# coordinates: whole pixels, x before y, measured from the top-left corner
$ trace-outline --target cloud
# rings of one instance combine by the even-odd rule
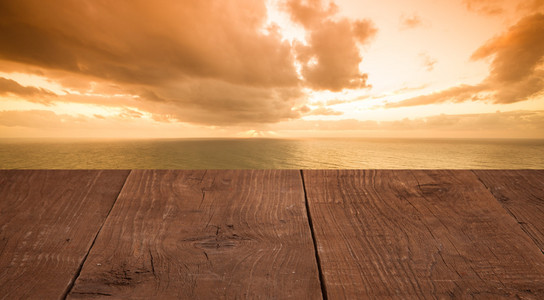
[[[437,60],[426,53],[421,53],[419,56],[420,59],[422,64],[425,68],[429,72],[434,70],[434,67],[437,62]]]
[[[29,110],[27,111],[15,110],[9,111],[0,111],[0,125],[11,127],[15,126],[33,128],[60,128],[66,126],[75,126],[82,121],[81,117],[79,118],[67,115],[57,115],[55,112],[47,110]],[[67,122],[70,125],[66,125]]]
[[[94,114],[90,116],[79,114],[76,115],[57,113],[51,110],[12,110],[0,111],[0,126],[15,127],[20,127],[46,129],[114,129],[114,127],[122,127],[129,128],[135,124],[135,122],[140,122],[140,127],[150,127],[152,120],[141,120],[144,114],[134,109],[124,108],[115,114],[111,114],[106,116],[99,114]]]
[[[46,89],[29,86],[22,86],[17,82],[13,80],[0,77],[0,96],[7,95],[13,95],[20,96],[24,97],[30,101],[35,102],[46,103],[48,102],[47,97],[56,97],[56,94]]]
[[[383,121],[346,119],[340,120],[306,120],[298,119],[276,124],[268,124],[247,133],[267,132],[269,136],[273,132],[280,134],[288,134],[293,133],[304,136],[324,135],[329,137],[332,132],[335,136],[363,136],[367,133],[380,132],[379,136],[400,136],[469,137],[515,137],[544,138],[544,111],[511,111],[490,113],[450,115],[444,114],[421,118],[409,118],[393,121]],[[121,112],[117,115],[105,117],[100,115],[91,117],[79,115],[75,116],[64,114],[60,114],[47,110],[36,110],[22,111],[15,110],[11,111],[0,111],[0,127],[10,127],[27,128],[26,136],[42,136],[44,130],[55,136],[79,136],[84,129],[87,136],[96,136],[97,132],[104,134],[126,134],[133,137],[136,132],[140,138],[143,131],[150,136],[165,134],[176,137],[182,134],[193,134],[196,129],[201,136],[214,136],[218,133],[202,127],[187,127],[187,124],[177,123],[155,123],[148,119],[142,121],[137,115],[127,120],[122,115],[126,112]],[[234,136],[243,127],[234,127],[224,132],[227,136]]]
[[[30,0],[7,1],[0,3],[0,15],[4,21],[0,26],[2,43],[0,50],[3,58],[107,78],[123,82],[153,84],[175,79],[181,79],[185,76],[196,77],[217,78],[234,83],[267,86],[292,86],[298,83],[289,44],[281,41],[279,34],[264,35],[259,30],[266,22],[266,9],[262,1],[160,1],[152,3],[148,1],[50,1],[46,7]]]
[[[510,103],[525,100],[538,93],[544,89],[544,74],[542,68],[543,64],[544,52],[544,14],[535,14],[531,16],[525,17],[503,34],[490,40],[477,50],[473,54],[471,58],[475,60],[486,58],[494,55],[491,67],[491,72],[485,82],[494,87],[497,91],[495,98],[495,103]]]
[[[131,1],[51,0],[45,7],[35,0],[7,0],[0,3],[0,59],[9,63],[10,71],[31,70],[65,87],[66,95],[59,96],[56,101],[94,103],[104,105],[129,105],[158,114],[164,114],[166,110],[178,120],[202,124],[227,125],[258,123],[271,123],[302,116],[294,107],[300,107],[305,100],[303,88],[338,91],[347,88],[366,87],[367,75],[360,72],[358,66],[361,61],[358,45],[365,44],[377,31],[369,20],[351,20],[334,17],[338,9],[332,2],[326,7],[319,1],[302,2],[293,0],[285,4],[292,18],[307,30],[308,45],[298,42],[291,44],[281,36],[275,24],[268,24],[265,0],[224,1],[202,0],[179,1],[163,0],[156,2],[140,0]],[[302,65],[303,78],[299,78],[295,65],[298,60]]]
[[[143,113],[133,109],[125,108],[120,114],[119,116],[122,118],[139,118],[143,117]]]
[[[301,24],[305,27],[312,27],[318,25],[325,19],[337,13],[338,11],[338,7],[335,3],[331,2],[329,3],[328,7],[324,7],[321,0],[309,0],[305,2],[298,0],[290,0],[285,3],[286,8],[290,13],[293,20]]]
[[[462,2],[468,10],[481,14],[491,16],[495,16],[507,13],[506,12],[507,4],[515,4],[517,7],[517,12],[525,14],[528,12],[532,13],[539,12],[544,6],[544,0],[462,0]]]
[[[307,45],[297,42],[295,46],[297,60],[302,64],[302,73],[306,85],[316,90],[340,91],[344,89],[367,88],[367,74],[361,73],[359,69],[359,64],[362,60],[358,46],[366,43],[378,32],[370,20],[357,20],[353,21],[343,18],[332,18],[337,11],[337,7],[332,3],[325,7],[320,0],[312,0],[304,3],[300,0],[289,0],[286,4],[286,9],[290,14],[293,21],[302,25],[307,30]]]
[[[394,102],[386,104],[386,107],[394,108],[395,107],[401,107],[423,105],[438,103],[449,101],[458,103],[460,102],[464,102],[468,100],[472,100],[475,101],[481,99],[475,95],[485,89],[479,85],[459,85],[448,89],[433,93],[419,96],[397,102]]]
[[[531,11],[533,12],[538,11],[543,7],[544,7],[544,0],[525,0],[520,2],[518,6],[518,9],[522,10]]]
[[[218,134],[233,135],[236,131],[223,129],[218,132],[210,126],[197,126],[178,122],[156,121],[155,118],[168,117],[154,114],[150,120],[148,113],[145,117],[140,117],[137,110],[130,109],[126,110],[120,110],[115,114],[102,115],[96,114],[89,116],[80,114],[76,115],[59,113],[49,110],[18,110],[0,111],[0,137],[24,137],[33,138],[38,137],[43,138],[44,136],[49,138],[60,137],[73,137],[77,138],[88,137],[135,138],[149,137],[154,138],[162,137],[167,138],[210,136],[218,136]]]
[[[412,29],[423,25],[423,21],[420,16],[416,15],[418,14],[414,14],[412,15],[403,15],[400,17],[399,26],[401,30]]]
[[[217,80],[196,80],[186,84],[172,85],[164,88],[160,97],[167,99],[175,99],[165,104],[164,108],[181,120],[199,124],[232,125],[258,123],[271,123],[292,118],[300,118],[300,113],[293,109],[306,99],[298,88],[268,88],[236,85]],[[153,111],[153,106],[145,109]],[[173,102],[177,105],[172,106]]]
[[[428,84],[421,84],[423,85],[415,86],[406,86],[401,88],[394,91],[393,94],[401,94],[409,92],[411,92],[424,89],[428,87],[430,85]]]
[[[306,111],[305,115],[313,115],[330,116],[334,116],[343,115],[343,112],[333,110],[333,109],[323,106],[321,106],[311,110],[309,109],[303,111]]]
[[[511,111],[509,112],[502,112],[475,114],[470,114],[450,115],[444,114],[421,118],[406,118],[401,120],[391,121],[382,121],[346,119],[340,120],[294,120],[287,123],[281,123],[273,129],[277,131],[311,131],[328,132],[332,131],[341,132],[354,131],[352,132],[369,131],[415,131],[434,131],[442,136],[451,131],[464,132],[469,132],[478,136],[478,132],[494,132],[503,137],[507,132],[509,136],[516,137],[525,136],[536,133],[540,137],[544,137],[544,111]]]
[[[386,107],[395,107],[421,105],[451,101],[456,102],[489,100],[495,103],[511,103],[523,101],[539,96],[544,92],[544,38],[544,15],[539,13],[521,19],[517,24],[511,27],[504,33],[491,39],[473,53],[470,59],[477,60],[493,57],[491,63],[489,76],[477,85],[460,85],[441,91],[408,99],[395,103],[388,103]]]
[[[34,0],[7,0],[0,3],[0,59],[39,68],[59,81],[83,87],[92,79],[104,85],[113,84],[120,89],[119,93],[139,95],[142,102],[167,103],[174,107],[177,118],[211,124],[236,124],[246,122],[275,122],[298,115],[292,112],[292,104],[300,97],[301,83],[296,71],[292,46],[271,26],[267,32],[262,31],[267,25],[265,2],[260,0],[234,1],[194,0],[190,1],[131,1],[51,0],[46,5]],[[71,96],[63,97],[63,101],[83,97]],[[113,96],[110,101],[117,101]]]
[[[465,5],[468,10],[476,12],[487,15],[497,15],[503,13],[503,7],[502,9],[503,0],[462,0],[463,4]]]

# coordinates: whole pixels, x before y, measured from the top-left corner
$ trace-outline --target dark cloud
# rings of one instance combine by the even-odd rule
[[[506,32],[490,40],[474,52],[471,58],[476,60],[493,57],[490,67],[490,72],[487,78],[478,85],[461,85],[431,94],[407,99],[400,102],[387,104],[388,107],[412,106],[451,101],[457,102],[487,100],[497,103],[512,103],[527,100],[542,94],[544,90],[544,70],[542,69],[544,61],[544,15],[539,13],[523,18]]]
[[[151,1],[139,0],[51,0],[45,5],[39,0],[0,0],[0,61],[9,62],[10,71],[25,69],[52,79],[66,88],[66,94],[58,97],[59,101],[103,104],[126,105],[159,114],[167,113],[182,121],[215,125],[276,122],[301,116],[301,112],[296,110],[305,100],[302,90],[303,86],[337,91],[346,88],[365,87],[367,75],[359,72],[358,66],[361,61],[358,45],[366,43],[376,30],[370,21],[332,18],[338,9],[332,2],[326,7],[319,1],[288,1],[286,5],[294,20],[304,26],[308,33],[309,44],[296,43],[292,45],[279,34],[278,27],[267,23],[267,12],[264,0],[244,0],[230,1],[196,0],[181,1],[167,0]],[[299,78],[295,66],[296,58],[303,64],[303,81]],[[109,95],[126,95],[123,99],[116,97],[101,97]],[[39,91],[28,88],[27,93]]]
[[[267,88],[235,85],[223,81],[213,80],[200,80],[180,85],[173,85],[163,89],[159,97],[167,99],[176,99],[166,104],[177,104],[169,111],[181,120],[193,123],[204,124],[229,125],[259,123],[271,123],[292,118],[297,118],[301,116],[294,108],[304,100],[302,92],[297,88]],[[153,110],[152,107],[145,110]]]
[[[9,0],[0,2],[0,54],[2,58],[92,75],[124,82],[152,84],[181,79],[185,76],[211,78],[217,78],[234,83],[265,86],[292,86],[298,84],[289,45],[277,34],[264,35],[260,31],[266,20],[266,10],[263,1],[213,1],[209,0],[189,1],[74,1],[49,1],[47,5],[35,0]]]
[[[12,94],[13,95],[25,97],[26,100],[35,102],[46,103],[48,102],[47,98],[56,96],[56,94],[46,89],[29,86],[23,86],[17,82],[13,80],[0,77],[0,96]]]
[[[302,74],[307,85],[313,89],[337,91],[348,88],[350,89],[366,87],[367,75],[359,71],[359,64],[362,60],[359,51],[358,44],[365,44],[375,35],[376,29],[370,20],[359,20],[353,21],[343,18],[332,18],[336,11],[336,7],[332,3],[325,7],[320,0],[313,0],[305,2],[298,0],[289,0],[286,4],[286,8],[294,21],[302,25],[307,31],[307,45],[298,42],[296,46],[297,59],[302,65]]]
[[[36,0],[0,0],[0,59],[41,68],[50,74],[58,73],[60,82],[66,81],[71,85],[87,88],[91,79],[115,85],[120,94],[132,93],[140,96],[139,101],[170,104],[179,119],[211,124],[232,124],[248,122],[276,122],[296,115],[290,105],[299,101],[301,86],[295,68],[291,45],[280,36],[273,26],[268,28],[268,34],[263,31],[266,26],[266,8],[263,0],[225,1],[201,0],[177,1],[162,1],[51,0],[45,4]],[[61,99],[68,101],[74,97],[83,100],[82,96],[70,95]]]

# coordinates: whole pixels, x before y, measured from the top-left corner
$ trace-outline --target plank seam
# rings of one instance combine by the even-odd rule
[[[487,185],[474,170],[470,171],[476,176],[478,180],[488,191],[491,195],[508,214],[512,217],[522,230],[531,240],[537,247],[540,251],[543,255],[544,253],[544,249],[539,248],[538,241],[522,226],[522,223],[512,211],[503,205],[503,203],[495,196],[491,190],[491,188],[487,186]]]
[[[307,192],[304,179],[303,171],[301,168],[300,173],[304,194],[306,212],[311,235],[314,248],[314,252],[318,269],[318,277],[320,284],[322,296],[324,300],[328,299],[326,287],[323,274],[321,261],[318,250],[313,223],[309,206],[309,200],[308,202]]]
[[[128,180],[129,175],[133,172],[130,170],[125,179],[121,188],[107,214],[103,222],[95,235],[87,252],[84,256],[72,280],[69,284],[67,288],[61,297],[61,299],[65,300],[75,285],[76,280],[78,279],[81,273],[83,267],[101,231],[116,203]]]

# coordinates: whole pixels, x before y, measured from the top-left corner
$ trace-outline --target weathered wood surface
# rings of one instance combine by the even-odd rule
[[[530,239],[471,171],[326,170],[310,170],[303,173],[314,231],[327,294],[330,299],[356,299],[392,297],[401,299],[414,298],[430,299],[435,298],[515,298],[544,299],[544,256]]]
[[[321,295],[316,260],[305,208],[304,194],[299,171],[293,170],[255,171],[132,171],[123,190],[98,237],[68,298],[81,298],[110,295],[115,298],[164,299],[270,298],[319,299]]]
[[[43,170],[23,171],[0,170],[0,299],[59,299],[67,292],[94,240],[124,183],[129,171],[47,171]]]
[[[474,170],[475,174],[479,177],[480,180],[503,206],[515,219],[521,227],[533,240],[544,254],[544,170]]]
[[[298,171],[133,171],[123,188],[129,171],[4,171],[0,173],[0,299],[32,298],[57,299],[69,292],[71,298],[101,297],[130,298],[321,298],[316,260],[309,223],[313,224],[325,287],[329,299],[346,298],[504,298],[544,299],[544,256],[541,252],[544,242],[544,170],[411,171],[385,170],[321,170],[303,171],[312,221],[306,218],[303,185]]]

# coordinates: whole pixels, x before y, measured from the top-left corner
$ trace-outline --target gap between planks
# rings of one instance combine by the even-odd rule
[[[132,172],[130,169],[126,177],[121,188],[118,193],[104,220],[99,228],[92,241],[91,244],[83,258],[74,276],[66,289],[61,297],[61,299],[65,300],[70,293],[74,286],[76,281],[80,275],[83,267],[101,231],[103,227],[110,215],[110,214],[118,200],[119,196],[125,187],[126,181],[127,183],[128,178]]]
[[[312,240],[314,248],[314,254],[318,269],[319,280],[321,289],[321,293],[324,300],[328,300],[328,295],[327,295],[323,272],[320,258],[316,239],[314,229],[313,222],[310,211],[309,207],[309,203],[307,195],[306,187],[304,179],[303,171],[301,168],[300,172],[305,202],[305,207],[307,215],[308,223],[311,233]]]

